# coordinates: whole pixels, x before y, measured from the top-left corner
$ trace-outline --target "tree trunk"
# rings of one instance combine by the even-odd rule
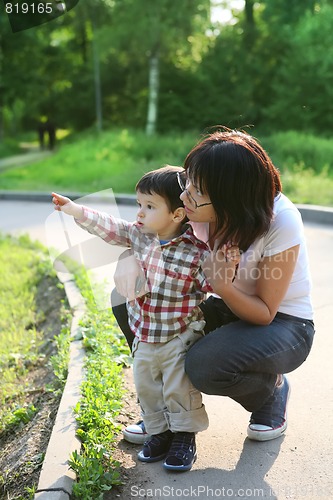
[[[97,131],[99,132],[103,129],[102,120],[102,99],[101,86],[100,71],[99,52],[96,40],[96,26],[94,16],[92,13],[91,19],[92,25],[91,24],[92,30],[92,46],[93,66],[94,76],[95,98],[96,122]]]
[[[146,130],[146,135],[153,135],[156,131],[157,118],[158,108],[159,79],[159,55],[158,51],[152,52],[149,62],[149,82],[148,105],[147,117]]]
[[[247,27],[252,28],[254,27],[254,16],[253,12],[254,6],[254,0],[245,0],[245,15],[246,23]]]
[[[254,42],[256,35],[256,28],[254,16],[254,0],[245,0],[245,14],[244,37],[244,43],[249,55],[252,53],[253,42]]]

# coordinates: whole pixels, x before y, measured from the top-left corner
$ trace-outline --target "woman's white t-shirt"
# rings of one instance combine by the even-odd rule
[[[313,319],[313,311],[310,294],[311,290],[311,280],[303,226],[301,215],[293,203],[281,192],[275,199],[273,210],[274,215],[267,233],[255,240],[251,246],[242,255],[234,285],[241,290],[248,294],[254,294],[259,272],[258,266],[262,258],[278,254],[296,245],[300,245],[299,253],[294,272],[288,289],[278,309],[279,312],[306,319]],[[208,223],[197,223],[193,222],[192,226],[197,237],[204,241],[208,241]],[[276,279],[281,271],[277,267],[276,272]],[[265,272],[264,268],[261,272]]]

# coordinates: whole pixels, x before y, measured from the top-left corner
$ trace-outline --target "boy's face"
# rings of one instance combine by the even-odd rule
[[[173,236],[172,232],[174,231],[180,221],[175,220],[175,213],[170,211],[164,198],[156,194],[144,194],[137,190],[137,201],[138,207],[137,218],[137,225],[143,233],[149,233],[158,234],[161,239],[167,239]]]

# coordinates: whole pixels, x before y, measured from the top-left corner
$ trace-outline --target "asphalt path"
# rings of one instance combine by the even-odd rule
[[[333,457],[333,381],[332,368],[333,334],[332,320],[333,308],[333,268],[332,263],[333,227],[307,223],[305,229],[312,273],[316,331],[314,346],[308,360],[297,370],[289,375],[292,389],[289,405],[288,418],[289,425],[285,435],[281,438],[268,442],[259,443],[248,440],[246,434],[249,414],[230,399],[213,396],[203,396],[210,419],[209,429],[197,436],[198,459],[191,472],[184,474],[170,474],[162,469],[161,463],[149,464],[138,463],[135,458],[138,448],[134,446],[127,453],[133,457],[127,470],[128,484],[121,496],[124,500],[135,498],[151,498],[158,500],[169,498],[241,498],[245,499],[262,498],[283,500],[288,499],[299,499],[314,500],[333,499],[333,479],[332,475]],[[31,238],[56,249],[51,254],[52,259],[69,248],[76,248],[83,232],[69,224],[68,219],[55,214],[50,203],[19,201],[0,201],[0,232],[15,234],[29,234]],[[94,251],[88,242],[87,247],[95,257],[90,264],[103,280],[111,270],[107,265],[98,266],[99,251]],[[135,207],[125,205],[108,210],[115,215],[134,220]],[[105,498],[109,499],[116,498],[111,491]],[[103,205],[96,208],[107,209]],[[111,260],[115,261],[116,257],[112,255]]]

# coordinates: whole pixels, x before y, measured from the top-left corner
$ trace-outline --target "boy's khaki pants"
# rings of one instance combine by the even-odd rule
[[[134,377],[138,398],[140,402],[143,418],[147,432],[151,435],[160,433],[169,429],[173,432],[197,432],[205,430],[208,426],[208,418],[202,400],[201,393],[193,386],[185,372],[185,356],[189,348],[202,337],[202,334],[188,330],[166,343],[148,343],[142,342],[135,338],[133,343],[132,352],[134,359]]]

